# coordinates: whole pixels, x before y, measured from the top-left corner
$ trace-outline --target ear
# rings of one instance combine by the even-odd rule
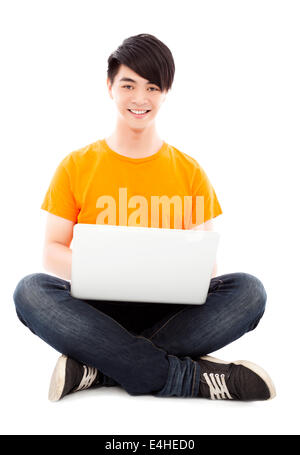
[[[163,103],[167,97],[168,91],[165,89],[163,92]]]
[[[107,78],[107,84],[109,95],[111,98],[112,99],[113,99],[112,90],[111,82],[110,81],[108,77]]]

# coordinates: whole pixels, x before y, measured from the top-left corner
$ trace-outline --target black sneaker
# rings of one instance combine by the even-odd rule
[[[274,398],[276,394],[275,388],[270,377],[260,366],[248,361],[242,360],[231,362],[227,362],[207,355],[199,358],[197,362],[200,366],[201,377],[200,375],[199,397],[214,399],[245,400],[245,401],[256,400],[268,400]]]
[[[77,391],[86,389],[98,384],[101,384],[103,374],[95,368],[84,365],[65,355],[61,355],[57,362],[51,378],[48,397],[50,401],[58,401],[66,395]]]

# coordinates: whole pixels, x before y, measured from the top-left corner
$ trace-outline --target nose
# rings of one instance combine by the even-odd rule
[[[144,89],[135,89],[131,102],[135,109],[140,110],[145,110],[150,109],[150,104],[148,98],[148,94],[146,94]]]

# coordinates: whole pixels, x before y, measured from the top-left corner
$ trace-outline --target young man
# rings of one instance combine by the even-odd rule
[[[216,194],[205,172],[196,160],[162,140],[156,131],[155,118],[173,82],[175,67],[172,55],[167,46],[152,35],[140,34],[127,39],[108,59],[108,91],[117,108],[116,128],[111,135],[67,155],[58,166],[46,194],[41,208],[49,212],[47,221],[43,262],[45,269],[54,274],[34,273],[26,276],[18,283],[13,296],[17,314],[22,323],[61,354],[54,369],[49,388],[49,400],[56,401],[68,394],[94,386],[121,386],[131,395],[150,394],[157,396],[200,397],[213,399],[266,400],[275,397],[275,389],[269,376],[260,366],[247,361],[226,362],[206,355],[230,343],[256,327],[264,312],[267,296],[263,285],[258,278],[246,273],[234,273],[212,277],[206,303],[201,305],[158,304],[83,300],[74,298],[70,294],[71,264],[72,252],[70,248],[74,223],[90,223],[190,229],[196,225],[203,229],[213,229],[212,220],[222,213]],[[189,195],[194,203],[186,211],[181,204],[166,205],[168,210],[156,211],[154,202],[160,198],[179,202]],[[204,202],[203,218],[199,221],[195,204],[198,195]],[[128,202],[126,211],[120,209],[124,206],[122,198]]]

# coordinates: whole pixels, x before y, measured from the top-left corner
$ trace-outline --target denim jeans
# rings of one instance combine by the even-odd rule
[[[131,395],[149,394],[162,397],[166,396],[197,397],[199,392],[200,366],[197,362],[198,358],[222,348],[256,327],[265,310],[267,295],[263,285],[259,279],[252,275],[240,272],[222,275],[211,279],[208,295],[204,305],[195,305],[91,300],[76,299],[70,295],[70,282],[45,273],[35,273],[27,275],[18,282],[13,295],[17,315],[21,322],[35,334],[59,352],[65,354],[78,361],[96,368],[103,373],[103,385],[110,386],[117,385],[125,389]]]

